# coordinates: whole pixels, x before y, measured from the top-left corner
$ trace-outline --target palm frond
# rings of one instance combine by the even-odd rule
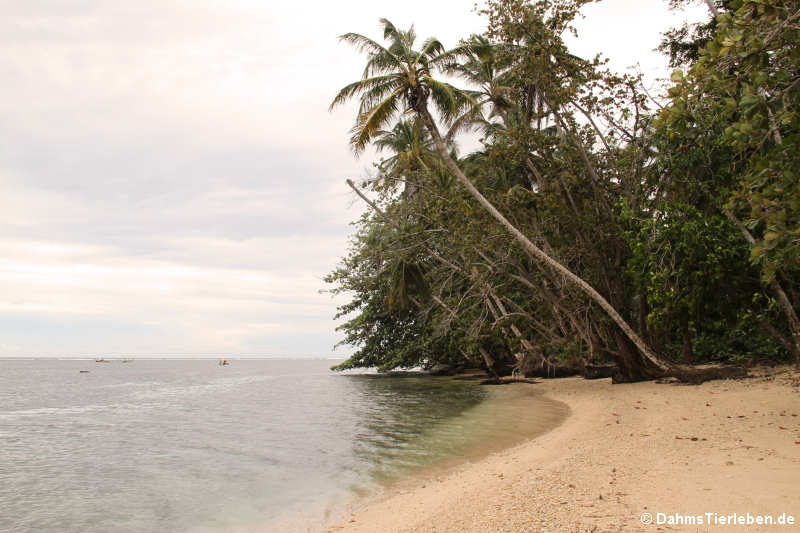
[[[366,63],[365,68],[362,74],[362,78],[367,78],[377,74],[381,74],[399,69],[403,71],[407,70],[405,63],[398,57],[396,53],[390,53],[388,54],[372,54]]]
[[[402,94],[403,88],[401,87],[394,91],[380,103],[364,113],[360,113],[353,128],[351,130],[352,135],[350,141],[351,146],[356,154],[360,154],[366,148],[377,133],[391,118],[398,110],[399,100]]]
[[[470,94],[465,91],[457,89],[448,83],[437,80],[431,77],[427,77],[426,81],[430,89],[430,95],[437,110],[444,121],[449,123],[456,119],[461,112],[470,107],[476,107],[479,105]]]
[[[329,107],[330,110],[361,93],[369,94],[369,92],[391,80],[395,77],[391,75],[386,75],[360,80],[349,84],[340,90],[335,97]]]
[[[371,56],[379,56],[383,55],[387,56],[387,60],[390,58],[398,63],[401,63],[400,59],[388,49],[375,41],[363,35],[356,33],[346,33],[339,37],[339,42],[345,42],[352,45],[357,48],[358,51],[363,53],[365,52]]]
[[[445,138],[448,143],[452,142],[456,135],[461,132],[465,132],[473,130],[486,121],[481,110],[481,106],[473,106],[454,120],[452,122]]]
[[[416,63],[422,58],[426,58],[430,60],[434,60],[438,57],[443,55],[446,51],[444,45],[437,39],[432,37],[425,40],[417,56]]]
[[[394,42],[401,40],[401,33],[396,27],[393,23],[386,18],[381,18],[379,21],[383,27],[384,33],[384,40],[390,40]]]
[[[375,85],[361,94],[359,109],[359,114],[367,113],[371,109],[377,105],[390,93],[402,86],[402,79],[398,80],[397,75],[387,75],[386,80],[379,84]]]

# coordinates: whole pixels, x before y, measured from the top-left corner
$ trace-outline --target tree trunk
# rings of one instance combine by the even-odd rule
[[[650,342],[648,327],[648,318],[650,311],[646,291],[643,287],[639,296],[639,329],[644,340],[648,343]]]
[[[800,360],[800,352],[797,347],[790,342],[780,331],[771,324],[765,320],[759,320],[762,326],[772,337],[786,348],[788,352],[794,356],[796,360]]]
[[[719,12],[716,6],[713,1],[714,0],[705,0],[706,3],[713,17],[716,18],[719,16]]]
[[[597,292],[592,286],[546,254],[534,244],[502,215],[477,189],[456,164],[450,156],[446,146],[427,107],[423,105],[418,110],[423,122],[433,138],[441,157],[454,176],[483,207],[530,253],[540,261],[568,279],[584,292],[608,314],[639,352],[640,357],[631,356],[620,362],[620,369],[625,380],[637,380],[664,376],[672,367],[655,355],[652,351],[602,295]]]
[[[609,353],[615,361],[618,368],[617,372],[612,375],[612,382],[617,383],[623,383],[640,381],[651,378],[655,376],[663,376],[664,373],[661,368],[652,364],[649,360],[645,359],[637,348],[627,336],[623,335],[619,329],[615,329],[614,336],[617,346],[617,350],[614,354]]]
[[[495,361],[491,356],[483,347],[479,347],[479,351],[483,358],[488,372],[496,378],[500,378],[494,369]]]
[[[790,351],[795,355],[795,365],[800,369],[800,319],[785,292],[776,277],[770,283],[769,287],[778,301],[787,319],[794,344],[794,349]],[[746,241],[752,246],[756,246],[756,241],[746,226],[729,210],[725,210],[724,213],[739,229]]]

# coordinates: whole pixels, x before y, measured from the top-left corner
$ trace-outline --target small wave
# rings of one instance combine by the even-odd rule
[[[46,407],[0,412],[0,420],[5,421],[12,421],[24,418],[48,416],[58,416],[81,415],[96,412],[104,412],[122,410],[127,410],[152,409],[160,406],[154,403],[116,403],[114,404],[91,404],[82,406],[62,407]]]
[[[101,389],[110,389],[127,388],[141,388],[157,386],[166,384],[166,382],[160,381],[144,381],[142,382],[125,382],[119,383],[98,385],[96,388]]]
[[[205,383],[186,385],[170,386],[149,390],[136,391],[130,396],[139,399],[170,398],[185,396],[194,396],[204,394],[229,390],[246,384],[267,381],[276,379],[277,376],[261,375],[254,376],[228,377]]]

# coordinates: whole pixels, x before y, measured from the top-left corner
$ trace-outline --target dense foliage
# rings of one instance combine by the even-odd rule
[[[346,258],[325,280],[353,299],[339,309],[345,341],[359,350],[341,366],[390,368],[466,363],[484,366],[490,373],[546,374],[610,361],[617,365],[617,379],[630,380],[668,374],[684,363],[799,360],[800,224],[800,0],[734,0],[710,3],[715,15],[706,25],[667,33],[662,49],[686,71],[675,71],[668,94],[654,100],[635,76],[610,73],[599,59],[587,60],[571,55],[563,40],[585,0],[490,0],[484,12],[489,24],[485,35],[470,36],[449,51],[436,38],[418,42],[413,29],[400,30],[384,19],[384,44],[357,33],[342,36],[368,56],[363,78],[341,90],[331,107],[356,97],[361,103],[350,141],[357,153],[373,142],[384,157],[374,165],[374,175],[353,187],[368,205]],[[469,131],[481,136],[481,149],[460,157],[454,141]]]

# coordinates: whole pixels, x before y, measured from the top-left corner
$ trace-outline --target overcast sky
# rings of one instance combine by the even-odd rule
[[[344,185],[344,178],[362,176],[371,163],[368,156],[355,161],[345,144],[354,113],[352,105],[328,114],[327,107],[338,88],[359,77],[364,60],[335,37],[350,30],[378,37],[377,19],[387,17],[401,27],[414,23],[421,38],[435,33],[447,45],[484,28],[484,20],[472,11],[473,0],[276,2],[260,0],[0,0],[0,347],[0,356],[61,355],[181,355],[330,356],[339,337],[332,319],[337,302],[318,290],[326,288],[321,279],[345,251],[350,222],[363,210]],[[603,51],[620,70],[637,62],[653,77],[666,73],[664,60],[651,50],[659,43],[659,33],[688,16],[693,20],[706,15],[701,5],[687,13],[668,12],[665,0],[607,0],[587,8],[580,39],[570,41],[576,53],[586,56]]]

